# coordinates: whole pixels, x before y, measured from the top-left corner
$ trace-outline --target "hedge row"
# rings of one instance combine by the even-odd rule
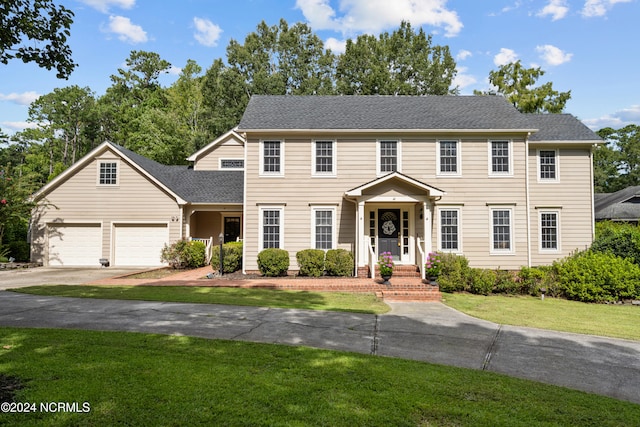
[[[353,272],[353,256],[351,252],[343,249],[334,249],[326,251],[316,249],[306,249],[296,253],[296,259],[300,268],[299,274],[305,276],[318,277],[324,274],[331,276],[351,276]],[[258,266],[262,275],[271,277],[286,275],[289,267],[289,253],[282,249],[271,248],[261,251],[258,255]]]

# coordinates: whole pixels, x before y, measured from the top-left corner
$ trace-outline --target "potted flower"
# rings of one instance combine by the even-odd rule
[[[429,279],[430,283],[435,284],[437,278],[440,274],[441,266],[441,258],[439,253],[435,252],[430,252],[427,257],[425,265],[425,276]]]
[[[383,284],[389,284],[389,280],[392,276],[394,267],[393,255],[389,252],[383,252],[379,258],[378,264],[381,276],[384,281]]]

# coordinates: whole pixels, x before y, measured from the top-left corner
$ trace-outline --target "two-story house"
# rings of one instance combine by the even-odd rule
[[[91,247],[99,246],[85,262],[102,257],[121,265],[132,261],[120,242],[130,246],[145,235],[149,245],[138,244],[136,252],[149,252],[146,262],[159,263],[158,246],[183,237],[216,237],[222,232],[228,239],[242,238],[244,242],[244,272],[257,271],[257,254],[264,248],[277,247],[289,250],[292,271],[297,269],[295,252],[310,248],[343,248],[354,252],[356,274],[366,275],[381,252],[391,252],[398,264],[421,265],[431,250],[464,254],[473,266],[508,269],[545,264],[591,244],[593,232],[592,149],[602,140],[572,115],[533,115],[521,113],[500,96],[253,96],[238,127],[191,156],[192,167],[163,166],[110,143],[103,144],[35,195],[59,209],[41,208],[33,222],[33,258],[51,264],[77,263],[60,236],[79,226],[92,224],[96,236]],[[117,174],[112,183],[102,175]],[[144,201],[158,199],[150,208]]]

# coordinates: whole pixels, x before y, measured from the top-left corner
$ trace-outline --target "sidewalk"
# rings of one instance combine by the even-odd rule
[[[433,286],[423,282],[420,278],[392,277],[390,285],[384,285],[380,279],[345,277],[323,277],[319,278],[301,277],[282,277],[247,279],[205,278],[212,270],[210,266],[176,273],[160,279],[134,279],[128,275],[96,280],[86,284],[91,285],[134,286],[197,286],[220,287],[259,288],[286,290],[362,292],[375,293],[386,301],[441,301],[442,297],[437,286]]]

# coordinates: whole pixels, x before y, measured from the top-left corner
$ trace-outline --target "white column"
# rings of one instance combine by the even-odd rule
[[[433,206],[427,201],[423,201],[423,216],[424,224],[423,222],[424,232],[424,245],[425,255],[432,252],[432,230]],[[420,261],[424,262],[425,260]]]
[[[367,264],[368,249],[366,243],[366,239],[364,239],[365,221],[365,201],[358,201],[357,218],[357,233],[356,240],[357,238],[356,246],[359,250],[358,257],[358,267],[363,266]]]

